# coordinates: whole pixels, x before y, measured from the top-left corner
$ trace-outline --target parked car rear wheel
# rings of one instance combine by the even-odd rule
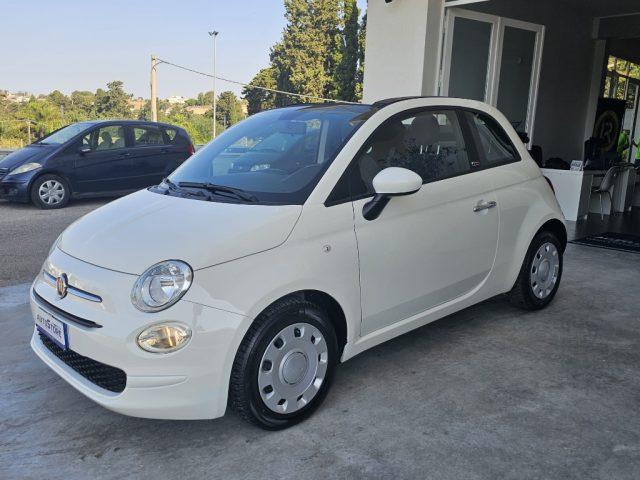
[[[35,180],[31,188],[31,199],[33,203],[43,209],[52,209],[61,208],[67,205],[70,195],[68,184],[64,179],[56,175],[47,174],[40,177]]]
[[[535,236],[529,248],[517,280],[509,295],[512,304],[530,310],[536,310],[546,307],[554,298],[561,280],[563,264],[562,246],[556,235],[548,231],[542,231]]]
[[[336,334],[325,312],[318,305],[296,298],[288,298],[275,303],[258,317],[247,333],[236,355],[231,376],[230,391],[230,405],[244,419],[265,429],[276,430],[289,427],[305,419],[321,404],[330,386],[337,361],[338,349]]]

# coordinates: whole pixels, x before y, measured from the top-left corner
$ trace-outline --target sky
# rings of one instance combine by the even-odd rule
[[[98,88],[106,88],[106,83],[113,80],[123,80],[125,89],[136,96],[149,97],[149,78],[151,55],[201,71],[212,72],[213,55],[212,41],[207,32],[215,29],[220,32],[217,41],[217,72],[219,76],[245,82],[249,82],[258,70],[268,65],[270,47],[280,39],[285,22],[283,0],[154,0],[150,1],[112,0],[107,1],[67,0],[2,0],[2,26],[0,30],[0,90],[27,91],[35,94],[48,93],[56,89],[66,94],[76,90],[94,91]],[[159,65],[158,70],[158,96],[163,99],[173,95],[192,97],[199,92],[212,89],[212,79],[176,69],[168,65]],[[218,81],[218,91],[229,90],[239,93],[240,87]],[[366,0],[358,0],[361,9],[366,5]]]

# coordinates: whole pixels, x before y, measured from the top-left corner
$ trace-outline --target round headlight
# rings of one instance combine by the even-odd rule
[[[137,340],[139,347],[146,351],[154,353],[168,353],[178,350],[186,345],[191,337],[191,329],[184,325],[177,323],[167,323],[152,326],[146,329],[139,334]]]
[[[137,309],[146,312],[155,312],[160,311],[169,307],[178,301],[186,292],[189,288],[192,282],[193,274],[191,267],[184,262],[175,260],[169,260],[154,265],[148,269],[139,277],[134,286],[131,295],[132,302]]]

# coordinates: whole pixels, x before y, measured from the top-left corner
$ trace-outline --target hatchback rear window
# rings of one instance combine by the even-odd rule
[[[153,126],[137,126],[133,127],[134,141],[134,146],[147,146],[164,145],[165,143],[164,137],[159,127]]]

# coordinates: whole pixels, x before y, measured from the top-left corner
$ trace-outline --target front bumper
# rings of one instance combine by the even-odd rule
[[[68,256],[56,248],[43,267],[55,276],[65,272],[69,278],[69,284],[100,296],[103,302],[94,302],[72,295],[59,299],[52,284],[41,274],[35,279],[31,295],[31,307],[34,317],[38,309],[44,309],[67,325],[69,349],[81,356],[125,372],[126,384],[121,393],[103,388],[79,373],[44,344],[35,328],[31,341],[31,348],[48,366],[80,392],[106,408],[123,414],[148,418],[171,419],[202,419],[222,416],[226,408],[230,372],[235,352],[232,346],[237,343],[244,316],[181,300],[167,310],[153,314],[140,312],[134,308],[129,299],[131,289],[137,277],[97,267]],[[194,333],[190,341],[183,349],[167,354],[151,354],[140,349],[135,342],[138,333],[150,325],[166,321],[178,321],[188,325]],[[73,321],[74,316],[90,320],[102,327],[96,329]]]
[[[5,176],[4,179],[0,179],[0,198],[16,201],[23,202],[29,201],[29,183],[28,182],[8,180]]]

